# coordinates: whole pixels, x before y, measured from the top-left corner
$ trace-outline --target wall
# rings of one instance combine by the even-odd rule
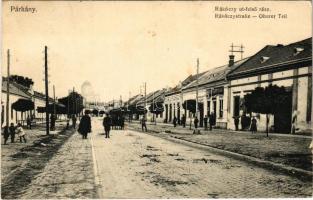
[[[237,96],[244,97],[244,95],[250,92],[259,86],[264,87],[268,86],[271,82],[274,85],[289,87],[292,87],[295,82],[297,83],[297,88],[293,88],[293,95],[297,94],[296,95],[296,101],[293,101],[293,105],[296,109],[298,114],[297,119],[297,127],[301,130],[310,129],[312,123],[307,121],[308,96],[313,95],[308,93],[308,85],[309,77],[306,75],[312,70],[312,66],[307,67],[303,67],[296,70],[288,70],[277,72],[270,74],[263,74],[259,76],[255,76],[246,78],[242,78],[237,80],[231,80],[230,83],[229,93],[230,95],[228,100],[229,102],[230,108],[228,111],[228,119],[229,129],[235,129],[234,120],[233,118],[234,114],[234,97]],[[265,115],[253,113],[253,115],[257,116],[258,130],[262,131],[266,131],[266,119]],[[274,121],[274,117],[270,115],[270,122],[269,126],[273,125]],[[239,129],[241,127],[239,122]]]

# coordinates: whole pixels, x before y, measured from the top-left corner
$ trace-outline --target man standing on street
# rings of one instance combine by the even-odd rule
[[[214,117],[214,113],[212,112],[210,115],[209,119],[210,129],[211,131],[213,126],[215,124],[214,119],[215,121]]]
[[[75,115],[73,113],[72,118],[72,123],[74,130],[76,127],[76,123],[77,119]]]
[[[105,136],[106,134],[105,138],[110,138],[110,130],[112,122],[112,121],[108,114],[106,114],[103,120],[103,124],[105,132]]]
[[[198,123],[199,121],[197,117],[197,116],[195,116],[194,123],[195,129],[199,128],[198,127]]]
[[[91,119],[89,115],[88,116],[88,112],[85,111],[85,115],[81,118],[78,130],[78,132],[82,134],[82,138],[85,139],[87,139],[87,134],[91,132]]]
[[[4,145],[8,144],[7,143],[7,141],[10,135],[9,131],[9,127],[6,126],[5,125],[3,134],[4,138]]]
[[[204,129],[207,130],[208,130],[208,118],[206,114],[203,120],[204,124]]]
[[[239,127],[239,116],[234,116],[234,118],[235,130],[238,131],[239,130],[238,125]]]
[[[147,133],[147,129],[145,116],[143,116],[141,120],[142,130],[143,132],[144,130],[144,128]]]
[[[181,119],[182,126],[185,128],[186,124],[186,118],[184,114],[183,115]]]
[[[9,129],[10,134],[11,138],[11,143],[14,143],[15,141],[15,128],[14,123],[11,123]]]
[[[174,128],[175,126],[176,128],[177,123],[177,119],[175,115],[173,121]]]

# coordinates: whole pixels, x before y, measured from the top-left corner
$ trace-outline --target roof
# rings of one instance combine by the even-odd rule
[[[137,95],[136,95],[132,97],[128,100],[128,104],[131,105],[135,104],[144,97],[140,94],[139,94]]]
[[[165,95],[167,96],[177,93],[181,91],[182,87],[186,86],[192,82],[198,78],[196,77],[200,77],[206,72],[201,72],[201,73],[193,75],[190,75],[179,84],[174,87],[169,89],[166,93]]]
[[[271,45],[266,46],[254,55],[248,60],[235,70],[228,74],[229,77],[241,75],[254,72],[261,72],[267,69],[275,70],[273,68],[285,66],[295,63],[312,60],[312,38],[307,39],[303,40],[293,43],[286,45],[282,45],[280,44],[275,46]]]
[[[32,97],[37,98],[41,98],[39,99],[45,100],[45,94],[39,93],[41,92],[34,91],[34,92],[33,96],[30,92],[29,93],[30,89],[24,86],[13,81],[10,81],[10,94],[13,94],[22,97],[30,99]],[[2,77],[2,91],[5,92],[7,91],[7,79],[6,77]],[[49,97],[49,101],[52,102],[54,101],[53,98]]]
[[[45,94],[35,91],[34,92],[34,97],[37,98],[45,99]]]
[[[150,103],[154,101],[157,102],[163,102],[164,100],[164,95],[166,91],[166,89],[162,89],[160,90],[159,90],[149,93],[146,98],[147,103]]]
[[[203,85],[219,81],[224,80],[226,79],[226,75],[231,71],[237,68],[238,67],[247,60],[249,59],[247,58],[245,58],[235,62],[232,66],[226,65],[225,65],[211,69],[205,72],[200,76],[199,77],[198,83],[199,85]],[[197,86],[197,82],[195,79],[194,81],[187,85],[183,88],[184,90],[187,89],[192,88]]]
[[[11,84],[11,81],[9,86],[10,92],[10,94],[12,94],[22,97],[29,99],[31,98],[31,94],[28,92],[27,92],[20,87],[18,87],[18,84],[14,83]],[[2,92],[7,92],[7,80],[3,78],[2,81]]]

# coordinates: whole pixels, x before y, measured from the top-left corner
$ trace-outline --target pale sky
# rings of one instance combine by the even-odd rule
[[[174,86],[190,74],[196,73],[196,59],[200,58],[200,72],[228,63],[228,56],[231,43],[238,45],[243,44],[245,48],[244,57],[252,55],[268,44],[286,44],[308,38],[312,36],[311,2],[182,2],[80,2],[76,1],[66,2],[57,1],[13,2],[4,1],[2,9],[3,14],[2,74],[6,77],[6,50],[10,49],[12,58],[11,63],[11,74],[17,74],[29,77],[34,80],[36,90],[44,92],[43,74],[44,70],[44,46],[48,45],[48,53],[50,80],[50,90],[55,84],[56,90],[56,96],[61,97],[67,95],[69,89],[75,87],[79,92],[83,81],[89,81],[92,85],[94,90],[102,100],[118,99],[121,94],[124,100],[129,98],[129,91],[133,95],[139,93],[140,85],[147,81],[147,92],[163,88],[167,86]],[[225,6],[232,7],[249,6],[268,7],[272,10],[269,14],[287,13],[288,19],[214,19],[214,6]],[[33,13],[11,12],[11,5],[35,7],[37,12]],[[236,55],[236,61],[241,56]]]

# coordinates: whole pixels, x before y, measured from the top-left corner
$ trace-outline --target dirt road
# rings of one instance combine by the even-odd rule
[[[260,197],[306,197],[311,196],[311,183],[304,182],[289,176],[266,170],[244,162],[214,154],[214,153],[189,147],[139,132],[127,130],[115,130],[111,131],[111,139],[105,139],[104,132],[100,120],[93,119],[93,131],[91,140],[92,144],[96,177],[96,182],[99,186],[100,198],[206,198],[247,197],[251,198]]]

